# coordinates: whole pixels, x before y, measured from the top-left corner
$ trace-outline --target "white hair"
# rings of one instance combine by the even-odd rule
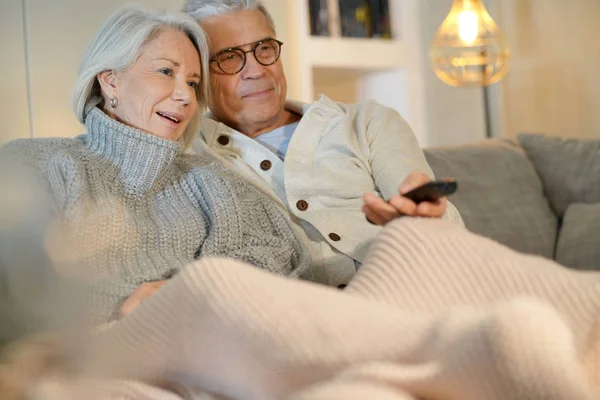
[[[79,121],[83,124],[88,113],[97,106],[104,107],[104,102],[100,85],[97,79],[99,73],[110,70],[119,71],[125,71],[131,67],[139,57],[142,46],[152,40],[156,35],[165,30],[171,29],[183,32],[192,42],[199,54],[201,69],[201,82],[196,91],[198,105],[197,110],[180,139],[186,147],[190,144],[198,128],[199,119],[206,108],[209,94],[208,87],[208,69],[209,49],[206,35],[200,26],[189,16],[183,13],[168,13],[164,11],[149,11],[137,5],[127,5],[120,8],[108,18],[93,39],[84,56],[72,94],[72,106]]]
[[[259,0],[187,0],[182,10],[200,23],[207,18],[214,17],[241,11],[258,9],[267,19],[269,25],[273,32],[276,33],[274,21],[271,15]]]

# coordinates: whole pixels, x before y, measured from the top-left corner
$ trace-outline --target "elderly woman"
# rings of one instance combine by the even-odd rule
[[[142,284],[167,279],[194,260],[208,256],[226,256],[244,261],[271,272],[296,277],[308,277],[308,256],[287,218],[259,191],[219,165],[184,151],[197,129],[199,116],[207,102],[207,74],[208,46],[204,33],[192,19],[182,14],[152,13],[136,7],[125,7],[113,14],[98,32],[84,56],[73,94],[74,111],[88,132],[75,138],[25,139],[8,144],[1,151],[0,160],[14,170],[20,165],[32,172],[52,204],[53,214],[45,245],[54,269],[64,276],[74,277],[91,285],[92,312],[99,323],[115,318],[126,298]]]

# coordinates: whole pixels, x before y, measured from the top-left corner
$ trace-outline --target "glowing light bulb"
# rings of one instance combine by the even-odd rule
[[[508,70],[508,63],[510,56],[509,48],[503,33],[492,19],[480,0],[453,0],[452,8],[435,35],[430,50],[430,57],[435,74],[444,82],[452,86],[463,87],[486,86],[497,82],[505,76]]]
[[[465,44],[470,45],[474,42],[477,37],[478,33],[477,15],[472,11],[462,11],[458,16],[458,33],[460,38]]]

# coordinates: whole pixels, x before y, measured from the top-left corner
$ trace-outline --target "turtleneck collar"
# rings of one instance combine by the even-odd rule
[[[168,170],[172,168],[174,160],[181,149],[181,145],[177,142],[159,137],[121,123],[111,118],[98,108],[94,108],[86,117],[85,123],[87,130],[84,140],[90,151],[106,164],[105,174],[110,178],[114,178],[117,184],[122,185],[127,197],[136,197],[144,194],[161,183],[163,179],[169,175]]]

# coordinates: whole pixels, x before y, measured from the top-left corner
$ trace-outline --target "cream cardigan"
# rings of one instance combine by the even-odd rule
[[[409,125],[397,112],[374,101],[346,106],[321,95],[319,100],[310,105],[292,101],[285,103],[287,109],[303,116],[290,142],[284,162],[258,142],[216,121],[209,115],[202,118],[200,136],[191,145],[196,152],[217,159],[252,182],[289,212],[296,227],[311,253],[313,269],[319,280],[334,286],[347,283],[356,271],[354,260],[363,262],[369,246],[381,228],[368,223],[361,210],[363,193],[373,192],[386,199],[396,194],[401,183],[412,171],[422,171],[433,177],[433,173],[426,160]],[[450,203],[445,218],[462,223],[461,215]]]

